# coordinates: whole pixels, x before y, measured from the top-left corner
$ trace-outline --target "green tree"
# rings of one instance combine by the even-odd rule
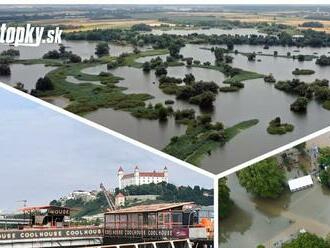
[[[320,175],[321,184],[329,188],[330,188],[330,169],[325,169],[321,171],[319,177]]]
[[[290,106],[290,110],[296,112],[306,112],[308,103],[308,99],[305,97],[298,97]]]
[[[330,147],[324,147],[319,150],[320,155],[318,161],[319,159],[319,163],[324,166],[330,166]]]
[[[69,57],[70,62],[73,63],[80,63],[82,59],[81,58],[79,55],[74,54],[70,54]]]
[[[161,66],[157,67],[155,71],[155,75],[158,77],[162,75],[167,75],[167,68],[166,70],[165,66]]]
[[[151,68],[150,62],[147,61],[143,63],[143,71],[146,72],[150,72]]]
[[[44,91],[53,90],[54,88],[54,86],[51,80],[46,76],[43,78],[39,78],[37,82],[36,83],[36,90],[40,91]]]
[[[176,44],[171,44],[173,45],[170,45],[168,49],[169,51],[170,56],[174,58],[178,58],[180,54],[179,55],[180,51],[180,47],[181,49],[180,45]]]
[[[60,201],[54,200],[52,200],[49,204],[49,205],[54,206],[61,206],[62,205]]]
[[[280,196],[284,189],[286,178],[284,170],[280,168],[275,158],[269,158],[262,161],[242,170],[237,173],[240,184],[249,192],[257,196],[264,198],[276,198]]]
[[[0,76],[7,76],[11,75],[11,70],[8,64],[0,64]]]
[[[248,59],[248,61],[255,61],[256,57],[256,55],[253,51],[253,53],[251,53],[247,55]]]
[[[228,186],[227,185],[227,178],[222,178],[218,180],[219,199],[219,215],[220,219],[226,218],[228,216],[233,205],[233,203],[231,199],[230,198],[230,190]]]
[[[330,248],[330,243],[323,239],[324,238],[319,237],[314,234],[308,233],[302,233],[304,234],[299,234],[297,238],[283,245],[282,248]]]
[[[186,85],[191,85],[195,80],[195,78],[193,74],[191,73],[187,74],[186,73],[184,78],[183,79],[183,83],[184,81]]]
[[[162,106],[158,108],[158,114],[159,120],[163,121],[167,120],[168,112],[167,108],[165,108],[162,104]]]
[[[214,49],[214,53],[216,60],[216,62],[222,62],[224,59],[224,49],[222,48],[216,48]]]
[[[134,24],[131,28],[132,31],[152,31],[152,30],[151,26],[148,25],[144,23],[140,23],[138,24]]]
[[[96,46],[95,50],[95,54],[100,57],[105,55],[109,55],[109,50],[110,50],[109,46],[107,42],[99,42]]]

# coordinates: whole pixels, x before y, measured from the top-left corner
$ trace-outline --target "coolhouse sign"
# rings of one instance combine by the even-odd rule
[[[68,238],[91,237],[98,237],[103,236],[103,228],[99,228],[95,227],[96,228],[68,228],[49,230],[24,230],[20,231],[14,230],[16,231],[0,231],[0,241],[14,240],[33,239],[43,239],[64,238]]]

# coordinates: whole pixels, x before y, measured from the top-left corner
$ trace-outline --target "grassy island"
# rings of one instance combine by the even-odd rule
[[[294,126],[291,124],[285,123],[281,123],[281,121],[280,117],[276,117],[275,119],[269,122],[269,127],[268,125],[267,131],[269,134],[273,134],[282,135],[288,133],[286,132],[291,132],[294,130]]]
[[[293,72],[292,70],[292,74],[295,75],[311,75],[315,73],[315,72],[314,70],[306,69],[302,69],[296,68]]]
[[[226,128],[220,123],[211,124],[211,119],[206,116],[202,116],[190,121],[187,129],[185,134],[178,137],[176,136],[172,138],[170,144],[166,146],[163,151],[178,158],[193,164],[198,165],[203,156],[207,154],[211,154],[212,150],[213,150],[229,141],[242,131],[256,125],[259,121],[255,119],[250,120],[241,122],[231,127]]]
[[[272,74],[270,74],[264,77],[264,81],[268,83],[276,83],[276,80]]]

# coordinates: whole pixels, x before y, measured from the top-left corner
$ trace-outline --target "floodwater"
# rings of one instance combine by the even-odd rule
[[[266,83],[261,79],[245,81],[245,88],[238,92],[230,93],[219,93],[215,102],[215,108],[212,114],[214,121],[222,121],[228,127],[242,121],[256,118],[260,121],[258,125],[244,131],[227,143],[212,152],[202,160],[200,167],[215,173],[219,173],[236,165],[272,150],[296,139],[328,126],[330,120],[328,111],[314,101],[309,102],[307,114],[296,114],[290,111],[289,107],[296,97],[277,90],[272,84]],[[275,77],[283,79],[291,79],[297,77],[308,82],[316,78],[329,78],[330,74],[329,70],[316,66],[314,61],[307,61],[297,65],[298,62],[290,59],[269,57],[263,57],[263,62],[248,62],[245,56],[237,55],[234,59],[234,64],[263,73],[273,73]],[[172,96],[162,93],[158,87],[158,82],[153,72],[146,74],[140,69],[129,67],[122,67],[109,71],[115,75],[125,78],[118,84],[127,88],[126,93],[148,93],[155,97],[151,103],[163,102],[167,99],[175,100],[174,109],[193,108],[199,113],[199,108],[182,101],[178,101]],[[225,78],[223,74],[217,71],[198,68],[190,68],[184,67],[168,67],[168,76],[181,77],[188,73],[193,73],[197,80],[213,81],[222,86],[222,82]],[[292,123],[296,126],[294,131],[283,136],[269,135],[266,131],[269,121],[278,116],[285,122]],[[188,45],[180,50],[184,56],[191,56],[202,61],[214,61],[213,55],[209,50],[201,49],[201,45]],[[148,130],[144,133],[134,134],[134,138],[158,148],[164,144],[163,140],[152,139],[152,143],[148,143]],[[296,66],[310,68],[316,71],[315,75],[307,76],[293,76],[292,71]],[[86,69],[85,73],[97,74],[101,71],[106,71],[105,65]],[[117,131],[130,135],[131,131],[118,124]],[[111,129],[115,118],[108,115],[108,125]],[[86,117],[92,119],[101,119],[94,113]],[[140,58],[138,62],[144,62],[151,58]],[[247,67],[248,63],[253,63],[253,68]],[[141,125],[137,121],[134,125]],[[172,136],[179,135],[173,132]],[[257,47],[249,47],[253,50]],[[262,65],[265,60],[266,65]]]
[[[266,83],[261,79],[252,80],[245,81],[245,88],[237,92],[227,93],[219,93],[215,102],[215,108],[211,113],[214,121],[221,121],[228,127],[243,121],[256,118],[260,121],[257,125],[244,131],[231,140],[208,155],[201,162],[200,167],[215,173],[220,173],[236,165],[295,140],[329,125],[329,111],[325,110],[316,101],[311,101],[308,106],[307,114],[296,114],[290,111],[290,105],[297,97],[276,90],[272,84]],[[183,134],[186,126],[175,124],[173,120],[163,123],[153,120],[144,120],[138,119],[125,112],[108,109],[100,109],[100,110],[87,114],[86,118],[97,122],[158,149],[163,149],[169,142],[171,137]],[[266,74],[273,73],[276,79],[283,80],[297,78],[310,82],[316,78],[330,78],[329,68],[316,66],[314,61],[299,62],[291,59],[269,56],[256,56],[261,62],[249,62],[245,56],[239,54],[234,56],[233,66]],[[194,108],[199,115],[199,107],[180,100],[176,100],[174,96],[164,94],[158,87],[158,81],[152,70],[148,75],[140,69],[129,67],[121,67],[108,71],[124,78],[118,85],[127,88],[126,93],[147,93],[155,97],[149,101],[154,104],[170,99],[174,100],[173,109],[179,109]],[[12,77],[1,79],[6,82],[12,82],[21,81],[30,89],[34,87],[36,80],[48,72],[52,68],[41,65],[12,65]],[[194,73],[196,80],[213,81],[222,86],[222,82],[225,78],[223,74],[217,71],[200,68],[189,68],[183,66],[168,68],[168,76],[181,77],[188,73]],[[192,57],[203,62],[207,61],[214,62],[214,55],[208,50],[201,48],[210,48],[210,45],[188,45],[181,49],[181,54]],[[294,124],[295,128],[293,132],[281,136],[269,135],[266,131],[269,121],[279,116],[283,121]],[[65,44],[75,50],[79,55],[88,57],[94,53],[96,43],[83,41],[70,41]],[[316,52],[320,55],[328,53],[328,48],[313,49],[309,48],[283,47],[273,47],[263,53],[271,53],[275,50],[284,55],[288,50],[293,54],[298,49],[295,53],[310,54]],[[298,67],[315,70],[316,74],[308,76],[294,76],[291,71]],[[233,48],[244,52],[263,51],[262,46],[248,46],[244,45]],[[83,69],[84,73],[97,74],[101,71],[107,71],[106,65]],[[110,47],[112,54],[118,49],[118,53],[130,51],[131,47]],[[25,52],[20,55],[24,57],[32,56],[37,57],[43,54],[35,54],[22,48]],[[139,58],[139,62],[149,61],[151,57]],[[67,78],[74,83],[80,83],[74,78]]]
[[[47,67],[41,64],[29,65],[15,64],[10,65],[11,71],[11,76],[0,76],[0,82],[15,84],[14,83],[20,82],[24,83],[26,89],[30,91],[30,90],[35,88],[35,84],[38,78],[45,76],[48,72],[54,69],[54,67]],[[36,59],[41,58],[47,52],[55,49],[56,51],[60,46],[57,44],[42,44],[38,47],[23,47],[25,46],[12,47],[2,44],[0,47],[0,52],[10,49],[15,49],[20,51],[20,55],[17,59]],[[79,55],[84,59],[88,59],[92,56],[96,56],[94,55],[96,44],[99,42],[81,41],[67,41],[63,40],[63,45],[66,46],[67,50]],[[118,56],[122,53],[127,52],[133,52],[133,46],[123,46],[111,43],[109,43],[110,49],[110,54],[114,56]],[[74,78],[67,78],[73,83],[80,83]],[[147,47],[143,49],[149,49]]]
[[[37,81],[40,77],[44,77],[48,72],[56,68],[54,67],[46,66],[42,64],[28,65],[16,64],[12,64],[10,65],[11,71],[11,75],[9,76],[0,76],[0,81],[6,83],[13,85],[18,82],[20,82],[24,84],[24,88],[30,91],[30,90],[35,88],[35,85]]]
[[[130,113],[122,111],[117,111],[109,108],[107,109],[99,109],[96,111],[85,115],[86,118],[96,122],[109,128],[113,130],[121,133],[131,138],[135,139],[139,141],[143,141],[146,145],[154,144],[153,147],[160,149],[164,148],[170,141],[171,137],[173,137],[173,134],[179,135],[184,134],[185,130],[185,126],[176,124],[174,120],[170,119],[165,122],[161,122],[152,120],[138,119],[132,116]],[[141,138],[142,134],[144,135],[142,140]]]
[[[44,97],[41,99],[45,100],[45,101],[62,108],[65,108],[70,102],[70,100],[69,99],[62,96],[51,96],[49,97]]]
[[[259,30],[252,28],[247,28],[227,29],[211,28],[209,29],[168,29],[164,30],[160,29],[154,29],[150,32],[155,35],[167,34],[180,35],[186,35],[195,33],[199,34],[212,35],[252,35],[252,34],[257,35],[266,35],[257,31]]]
[[[264,244],[268,247],[273,247],[274,242],[288,239],[290,235],[297,232],[301,229],[312,230],[319,235],[324,236],[330,228],[330,218],[329,214],[330,208],[330,191],[323,188],[316,181],[313,187],[296,193],[285,192],[280,199],[272,200],[257,199],[247,193],[239,184],[237,177],[234,174],[228,177],[228,185],[231,190],[231,197],[235,204],[232,210],[232,214],[220,222],[220,246],[224,248],[243,247],[255,247],[260,244]]]
[[[41,44],[37,47],[24,47],[26,46],[11,47],[7,45],[0,45],[0,52],[10,49],[20,50],[20,59],[30,59],[41,58],[47,52],[53,50],[59,50],[59,44]],[[62,44],[65,46],[67,51],[71,51],[75,54],[78,54],[83,59],[88,59],[92,56],[96,57],[95,52],[95,48],[98,41],[71,41],[63,40]],[[128,53],[133,51],[133,46],[129,45],[120,45],[112,43],[109,43],[110,51],[110,55],[114,56],[118,56],[122,53]],[[148,47],[144,48],[148,50]],[[143,50],[145,49],[140,49]]]

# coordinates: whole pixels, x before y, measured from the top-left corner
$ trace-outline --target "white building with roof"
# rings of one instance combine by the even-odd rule
[[[291,192],[294,192],[302,190],[313,186],[313,184],[314,184],[311,176],[310,175],[306,175],[308,176],[305,176],[289,180],[288,183],[289,187]]]
[[[145,184],[155,183],[156,184],[163,182],[169,183],[168,182],[168,170],[166,166],[164,167],[163,171],[155,171],[155,170],[151,172],[141,172],[138,167],[137,165],[134,170],[134,172],[130,173],[125,173],[121,166],[119,169],[117,174],[118,180],[118,185],[119,189],[122,189],[128,186],[134,185],[137,186]]]

